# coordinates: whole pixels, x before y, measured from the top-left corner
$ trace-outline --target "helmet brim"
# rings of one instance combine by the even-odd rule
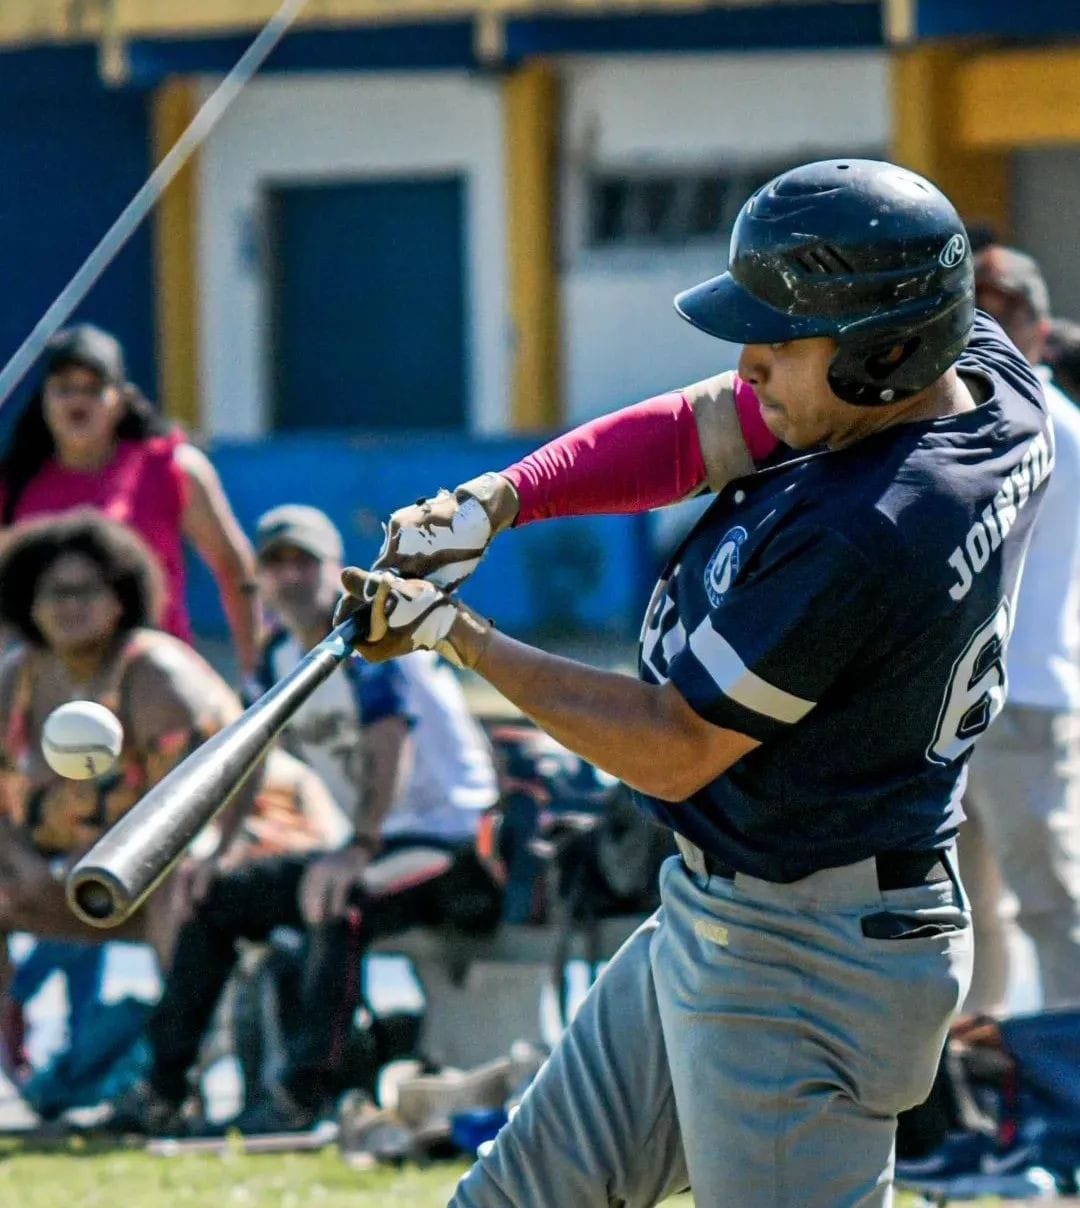
[[[730,273],[725,273],[679,293],[674,300],[674,305],[679,314],[698,329],[712,336],[738,344],[767,344],[827,334],[828,324],[819,316],[793,316],[761,301],[736,282]]]

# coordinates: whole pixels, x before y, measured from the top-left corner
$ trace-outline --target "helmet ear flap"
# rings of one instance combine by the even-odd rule
[[[845,402],[860,406],[886,405],[906,399],[926,389],[954,363],[966,346],[974,320],[973,294],[965,291],[947,308],[915,322],[914,316],[893,315],[891,324],[876,320],[863,324],[861,331],[849,329],[838,337],[838,349],[829,367],[829,384],[834,393]]]
[[[904,365],[917,351],[922,341],[922,336],[917,334],[905,339],[898,339],[896,343],[878,349],[865,356],[864,365],[866,371],[875,381],[884,380]]]
[[[853,405],[864,406],[882,405],[900,401],[918,391],[896,380],[902,376],[903,367],[917,354],[923,342],[923,334],[909,334],[906,339],[899,335],[883,345],[879,333],[876,339],[853,340],[841,344],[830,365],[828,375],[830,387],[839,398]]]

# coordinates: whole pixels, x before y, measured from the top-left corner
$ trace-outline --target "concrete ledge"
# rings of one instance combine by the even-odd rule
[[[445,928],[417,928],[379,942],[369,952],[408,956],[424,992],[425,1008],[422,1043],[425,1054],[439,1064],[468,1070],[509,1053],[516,1040],[542,1044],[546,1038],[541,1009],[545,994],[552,994],[559,941],[558,926],[552,924],[538,926],[504,925],[492,937],[480,938]],[[599,921],[593,929],[575,929],[568,941],[567,958],[597,962],[609,959],[644,920],[645,916],[624,916]]]
[[[369,950],[373,953],[404,955],[417,962],[438,961],[451,966],[476,962],[507,964],[548,964],[555,958],[559,937],[556,924],[530,925],[504,924],[493,936],[481,937],[465,934],[451,928],[415,928],[378,942]],[[600,919],[593,929],[575,928],[569,940],[568,959],[608,960],[648,916],[631,915]]]

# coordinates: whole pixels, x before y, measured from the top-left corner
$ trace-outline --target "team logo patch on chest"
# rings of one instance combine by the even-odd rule
[[[746,529],[737,525],[725,534],[706,566],[704,577],[704,584],[709,601],[715,608],[725,596],[737,577],[741,562],[741,548],[748,535]]]

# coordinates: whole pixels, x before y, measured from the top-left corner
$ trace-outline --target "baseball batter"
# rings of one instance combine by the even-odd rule
[[[452,1203],[460,1208],[649,1205],[690,1184],[699,1207],[884,1205],[890,1203],[896,1114],[926,1097],[949,1023],[971,979],[971,925],[952,854],[969,751],[1005,701],[1004,658],[1026,545],[1054,452],[1038,379],[992,319],[974,312],[971,252],[956,210],[932,184],[892,164],[844,159],[804,165],[773,180],[748,199],[734,229],[728,272],[678,296],[677,310],[705,333],[742,344],[737,375],[727,374],[594,421],[509,468],[394,514],[376,571],[345,571],[345,589],[372,605],[369,660],[429,647],[478,672],[565,745],[634,786],[644,807],[676,832],[681,853],[662,870],[662,908],[612,960],[494,1148],[462,1179]],[[553,514],[651,507],[711,486],[717,498],[674,555],[655,590],[642,631],[639,679],[592,669],[510,640],[441,589],[463,580],[498,530]]]

